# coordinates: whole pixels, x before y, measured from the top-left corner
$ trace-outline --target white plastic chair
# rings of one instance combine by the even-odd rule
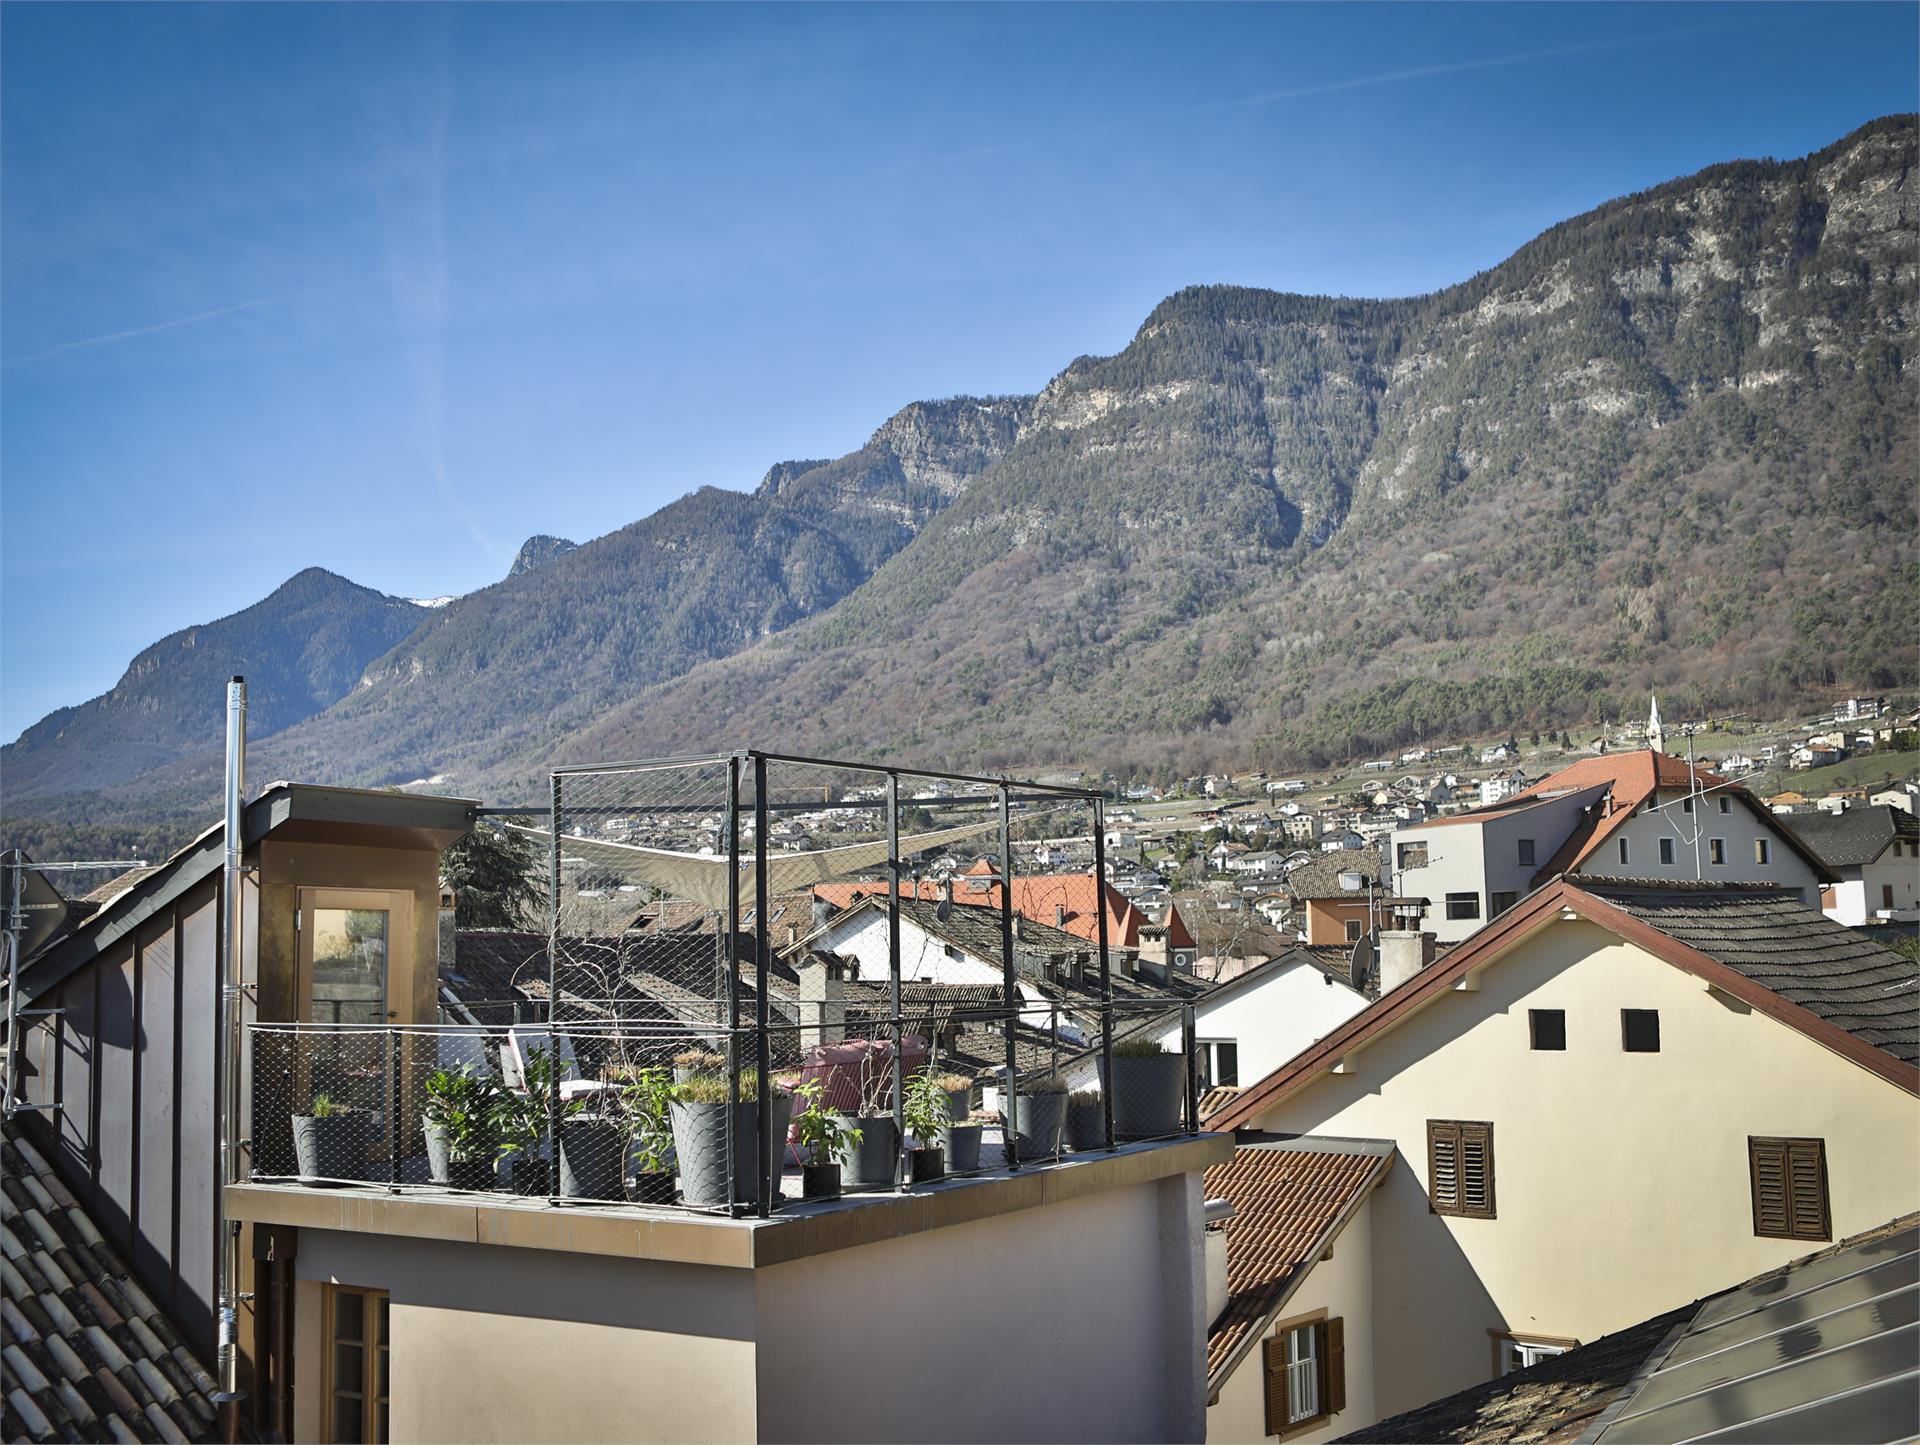
[[[517,1026],[509,1029],[508,1038],[501,1051],[503,1077],[508,1087],[520,1092],[525,1090],[525,1061],[531,1050],[548,1048],[550,1042],[547,1030],[542,1026]],[[598,1095],[607,1087],[601,1081],[580,1079],[577,1060],[570,1037],[563,1033],[555,1033],[551,1039],[562,1099]]]

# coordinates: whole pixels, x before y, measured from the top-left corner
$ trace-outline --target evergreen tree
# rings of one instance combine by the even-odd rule
[[[456,890],[456,923],[459,928],[525,928],[537,923],[546,893],[538,880],[541,856],[532,839],[524,834],[481,825],[448,848],[442,855],[442,876]]]

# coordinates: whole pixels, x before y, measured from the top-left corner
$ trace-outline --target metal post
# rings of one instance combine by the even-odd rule
[[[758,1212],[762,1218],[770,1215],[775,1182],[779,1178],[771,1133],[771,1059],[768,1037],[770,1019],[768,973],[767,767],[765,756],[755,755],[755,903],[757,1118],[759,1175]],[[737,973],[737,965],[728,971]],[[784,1154],[784,1137],[780,1149]]]
[[[25,929],[25,915],[23,903],[25,856],[23,851],[14,849],[7,864],[9,899],[6,932],[8,986],[4,1116],[9,1121],[14,1118],[18,1105],[18,1062],[23,1048],[19,1033],[19,968]]]
[[[1113,1091],[1114,1081],[1112,1046],[1113,1018],[1113,994],[1110,967],[1108,928],[1105,893],[1104,817],[1104,797],[1094,799],[1093,831],[1095,910],[1102,1002],[1101,1064],[1104,1138],[1108,1150],[1115,1148]]]
[[[547,1052],[548,1079],[547,1100],[547,1193],[550,1200],[558,1195],[560,1080],[556,1032],[557,1009],[559,1004],[558,959],[560,948],[561,847],[563,822],[561,774],[551,775],[550,883],[550,930],[548,943]],[[538,1158],[529,1162],[529,1169],[538,1169]]]
[[[896,1146],[894,1161],[894,1183],[896,1188],[903,1187],[908,1176],[902,1164],[907,1145],[904,1116],[904,1037],[901,990],[900,903],[901,862],[898,854],[899,839],[898,775],[890,771],[887,777],[887,825],[889,889],[888,902],[888,938],[889,1002],[892,1019],[892,1085]]]
[[[740,847],[739,824],[741,805],[741,757],[737,754],[729,758],[727,843],[728,879],[728,917],[722,933],[726,955],[723,963],[728,1003],[728,1030],[726,1038],[727,1099],[729,1106],[723,1113],[723,1146],[725,1150],[728,1186],[727,1203],[730,1214],[738,1205],[737,1152],[734,1134],[740,1083],[738,1052],[740,1013],[738,962],[740,947]]]
[[[390,1098],[387,1123],[389,1134],[389,1191],[396,1194],[399,1180],[401,1136],[401,1097],[400,1090],[401,1072],[397,1031],[391,1024],[384,1029],[386,1040],[386,1057],[384,1066]]]
[[[216,1396],[227,1440],[237,1439],[239,1418],[237,1311],[239,1296],[239,1224],[227,1217],[225,1186],[239,1181],[239,1047],[240,993],[244,952],[243,830],[247,695],[244,677],[232,676],[227,689],[225,801],[221,944],[218,957],[218,1115],[220,1136],[215,1172],[214,1207],[217,1283],[217,1364],[220,1388]]]
[[[1019,995],[1014,949],[1011,891],[1011,852],[1009,795],[1007,786],[1003,783],[998,786],[999,838],[1001,865],[1001,938],[1005,1002],[1007,1010],[1005,1040],[1006,1085],[1002,1111],[1005,1160],[1010,1172],[1019,1168],[1016,1119],[1017,1097],[1017,1062],[1016,1039],[1018,1024]]]
[[[1182,1005],[1182,1046],[1186,1064],[1185,1073],[1185,1103],[1186,1133],[1196,1133],[1199,1125],[1199,1101],[1197,1063],[1196,1016],[1194,1004],[1186,1003]]]

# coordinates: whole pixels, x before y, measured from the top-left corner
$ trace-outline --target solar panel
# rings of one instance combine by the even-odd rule
[[[1752,1282],[1710,1302],[1695,1320],[1693,1330],[1704,1329],[1722,1320],[1772,1302],[1789,1293],[1803,1291],[1866,1269],[1880,1262],[1920,1250],[1920,1226],[1852,1247],[1797,1267],[1784,1274]]]
[[[1749,1341],[1820,1321],[1840,1311],[1903,1289],[1911,1294],[1920,1280],[1920,1253],[1890,1261],[1803,1292],[1793,1293],[1770,1305],[1738,1315],[1719,1324],[1703,1327],[1698,1320],[1661,1365],[1663,1371]]]

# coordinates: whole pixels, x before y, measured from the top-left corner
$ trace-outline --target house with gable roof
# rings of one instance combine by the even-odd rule
[[[1372,1199],[1374,1402],[1384,1416],[1493,1378],[1506,1364],[1598,1339],[1834,1240],[1920,1208],[1920,1040],[1920,966],[1781,890],[1752,885],[1646,884],[1563,875],[1465,942],[1386,988],[1377,1001],[1273,1072],[1217,1106],[1204,1123],[1248,1141],[1323,1135],[1391,1142],[1399,1159]]]

